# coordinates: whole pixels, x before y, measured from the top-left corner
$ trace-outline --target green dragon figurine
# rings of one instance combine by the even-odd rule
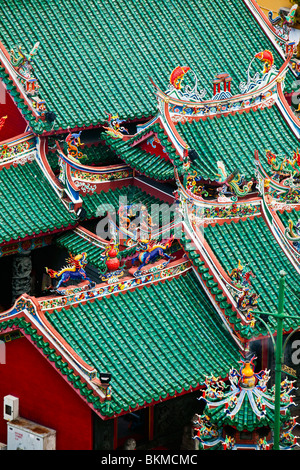
[[[29,54],[25,53],[22,49],[21,45],[17,46],[15,49],[11,49],[10,54],[11,63],[14,68],[20,73],[25,76],[29,76],[32,68],[31,64],[33,56],[36,54],[38,48],[40,43],[38,42],[37,42],[29,53]]]

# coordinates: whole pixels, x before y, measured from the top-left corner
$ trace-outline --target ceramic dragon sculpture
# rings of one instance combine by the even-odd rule
[[[277,156],[269,150],[266,150],[266,155],[268,164],[270,165],[273,172],[273,178],[281,181],[287,178],[291,177],[295,178],[296,177],[300,177],[300,154],[298,149],[293,155],[292,160],[285,156],[282,161],[278,161],[278,156]]]
[[[228,186],[230,190],[235,196],[239,197],[243,197],[250,193],[253,188],[254,182],[252,179],[248,183],[245,179],[244,175],[242,175],[238,169],[235,169],[229,177],[227,174],[224,163],[222,161],[218,161],[217,164],[218,172],[217,174],[218,180],[222,182]]]
[[[120,120],[118,113],[115,115],[109,114],[111,113],[105,113],[108,114],[108,120],[107,118],[108,127],[103,126],[107,133],[108,134],[114,138],[122,138],[124,134],[129,134],[128,129],[123,126],[120,126],[121,123],[126,121],[121,119]]]
[[[81,152],[79,151],[79,147],[83,147],[85,143],[82,143],[80,138],[81,134],[81,130],[79,133],[69,133],[65,140],[67,144],[67,148],[68,156],[73,157],[71,158],[82,159],[87,158],[87,156]]]
[[[284,234],[287,240],[288,240],[293,243],[293,245],[297,251],[300,251],[300,218],[295,225],[291,219],[289,219],[288,222],[288,227],[286,227]]]
[[[17,46],[15,50],[11,49],[10,53],[11,65],[19,72],[23,75],[29,76],[32,68],[31,64],[33,56],[36,54],[38,48],[40,43],[38,42],[37,42],[32,49],[29,54],[25,53],[22,49],[21,45]]]

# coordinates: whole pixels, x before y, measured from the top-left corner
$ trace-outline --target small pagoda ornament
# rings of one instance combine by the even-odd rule
[[[194,424],[194,439],[198,441],[200,450],[212,449],[227,450],[249,449],[256,450],[268,450],[272,448],[273,444],[272,430],[275,422],[275,387],[268,389],[267,384],[270,378],[270,370],[263,370],[256,374],[254,365],[255,355],[249,359],[243,359],[239,362],[242,364],[239,370],[232,368],[229,372],[228,376],[230,384],[226,386],[225,382],[218,377],[211,376],[207,377],[204,384],[206,388],[199,400],[206,402],[202,415],[197,415]],[[295,404],[291,393],[295,388],[292,381],[285,379],[281,384],[280,420],[281,424],[280,445],[280,450],[289,450],[298,446],[297,439],[293,434],[293,430],[298,424],[295,418],[291,416],[290,407]]]

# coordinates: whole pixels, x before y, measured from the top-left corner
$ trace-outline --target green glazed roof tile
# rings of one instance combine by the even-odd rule
[[[139,290],[129,291],[124,295],[113,296],[61,311],[46,314],[47,318],[63,337],[86,362],[95,366],[99,372],[107,371],[112,374],[112,396],[111,411],[120,410],[125,407],[135,407],[137,403],[141,405],[152,400],[159,400],[160,396],[165,397],[195,386],[213,372],[225,377],[229,366],[237,361],[238,355],[237,347],[228,332],[223,328],[221,320],[216,316],[212,307],[197,281],[194,274],[190,272],[185,276]]]
[[[253,112],[224,116],[218,118],[183,124],[178,124],[176,128],[181,136],[189,146],[197,151],[199,157],[191,167],[196,170],[205,178],[216,179],[218,171],[217,162],[222,160],[229,175],[236,168],[248,179],[253,176],[255,167],[254,152],[258,150],[261,162],[267,173],[271,174],[266,155],[266,149],[276,154],[288,155],[292,156],[294,151],[298,148],[299,144],[298,140],[283,119],[277,107],[273,104],[272,108],[267,108]]]
[[[294,223],[292,224],[297,224],[297,223],[300,218],[300,211],[298,211],[294,209],[293,208],[290,212],[286,211],[286,210],[281,213],[278,209],[277,214],[285,227],[288,227],[289,221],[290,220]]]
[[[287,273],[286,277],[285,298],[285,309],[292,315],[298,315],[298,309],[300,290],[300,285],[299,276],[295,269],[278,244],[266,225],[262,217],[254,217],[253,220],[249,218],[228,224],[211,226],[206,227],[204,235],[210,246],[224,269],[229,271],[237,267],[239,259],[243,267],[247,264],[256,277],[251,280],[253,290],[260,295],[258,303],[259,310],[276,313],[277,309],[280,271],[283,270]],[[285,330],[298,327],[298,321],[294,319],[284,321]],[[274,331],[276,326],[276,321],[270,317],[268,321],[272,331]],[[262,331],[265,329],[258,321],[255,326]]]
[[[83,206],[87,212],[87,218],[96,217],[98,209],[101,205],[108,204],[114,207],[117,213],[119,209],[121,201],[124,205],[131,204],[138,204],[140,203],[146,205],[150,214],[151,214],[151,204],[161,204],[162,201],[154,197],[143,191],[136,186],[127,186],[129,187],[124,187],[113,189],[106,192],[102,191],[98,193],[82,195],[83,201]],[[165,210],[167,210],[168,204],[164,203],[165,205]]]
[[[0,213],[0,242],[14,240],[35,234],[50,232],[71,225],[75,225],[77,221],[76,216],[70,213],[60,200],[41,170],[37,162],[33,162],[12,166],[8,169],[2,168],[0,172]]]
[[[225,71],[233,77],[232,92],[237,94],[239,82],[245,79],[248,65],[256,52],[269,48],[274,54],[275,60],[281,65],[282,59],[273,45],[254,18],[243,1],[232,1],[218,0],[199,4],[198,0],[165,2],[150,0],[143,2],[117,0],[110,2],[95,0],[50,0],[46,2],[40,0],[23,2],[21,7],[17,7],[15,0],[3,0],[0,7],[1,17],[1,27],[0,38],[7,50],[20,44],[28,51],[36,42],[40,42],[38,53],[34,58],[34,70],[40,86],[40,96],[47,102],[47,109],[56,113],[57,119],[54,125],[54,130],[94,125],[106,122],[108,112],[118,112],[121,118],[126,119],[150,117],[156,113],[156,102],[149,76],[161,87],[167,86],[171,72],[177,65],[186,65],[192,68],[199,78],[201,85],[207,89],[209,97],[212,93],[212,81],[217,72]],[[26,114],[36,132],[52,129],[52,123],[33,120],[22,100],[17,94],[17,101]],[[4,82],[9,83],[7,76]]]
[[[99,144],[100,145],[85,145],[81,150],[86,157],[80,159],[80,163],[84,165],[97,166],[104,166],[110,164],[114,164],[118,162],[118,160],[115,153],[107,146]],[[47,158],[50,165],[53,171],[59,171],[58,159],[58,155],[56,150],[47,152]],[[55,139],[49,138],[48,144],[50,148],[55,146]],[[66,145],[61,146],[66,148]],[[66,152],[67,154],[66,149],[62,149]]]
[[[102,133],[101,137],[111,149],[115,151],[117,156],[139,172],[151,178],[163,181],[174,179],[174,168],[172,163],[168,158],[175,159],[175,165],[179,159],[172,146],[165,135],[163,130],[159,124],[153,124],[137,134],[137,136],[125,141],[118,138],[114,138],[106,133]],[[139,145],[132,146],[136,139],[139,139],[151,131],[154,132],[162,144],[166,149],[168,157],[166,159],[142,149]],[[180,170],[178,174],[182,174]]]

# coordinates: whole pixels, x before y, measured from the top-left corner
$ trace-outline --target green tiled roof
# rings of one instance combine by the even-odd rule
[[[225,377],[230,365],[238,360],[239,354],[236,346],[199,285],[193,273],[139,290],[91,302],[58,312],[46,313],[47,318],[62,336],[86,362],[92,365],[100,372],[111,372],[112,398],[109,414],[118,413],[124,410],[156,401],[196,387],[206,376],[212,373]],[[99,409],[107,414],[105,410]]]
[[[289,212],[287,211],[286,210],[281,213],[278,209],[277,214],[281,220],[284,226],[287,227],[288,225],[288,221],[291,220],[292,220],[293,223],[296,224],[300,218],[300,212],[294,209]]]
[[[40,85],[40,96],[47,102],[47,109],[56,113],[57,118],[54,129],[97,124],[107,119],[107,112],[118,112],[121,118],[129,119],[147,117],[156,114],[156,102],[149,76],[161,87],[167,86],[171,71],[178,65],[189,65],[199,77],[201,85],[206,88],[208,97],[212,96],[212,81],[217,72],[227,71],[233,78],[232,92],[237,94],[239,83],[245,79],[247,68],[255,53],[268,48],[274,53],[276,63],[281,64],[282,60],[274,46],[259,26],[243,1],[217,0],[206,2],[175,0],[171,2],[124,0],[107,1],[99,0],[35,0],[29,0],[20,4],[14,0],[3,0],[0,7],[1,17],[0,39],[8,51],[16,45],[22,44],[24,50],[29,50],[38,40],[41,44],[34,60],[34,69]],[[51,131],[52,123],[30,120],[31,124],[38,133],[45,128]]]
[[[14,240],[35,234],[50,232],[70,225],[75,225],[77,222],[76,216],[70,213],[60,200],[41,170],[37,162],[34,161],[30,163],[28,162],[23,165],[19,164],[15,167],[12,165],[9,169],[3,168],[0,172],[0,209],[0,242]]]
[[[275,104],[271,109],[267,108],[253,112],[224,116],[210,120],[181,124],[175,126],[179,133],[189,146],[197,151],[199,155],[193,166],[205,178],[216,179],[217,169],[217,161],[223,161],[228,174],[236,168],[249,179],[254,173],[254,151],[258,150],[264,169],[270,174],[270,167],[267,163],[265,151],[270,149],[274,154],[288,155],[292,156],[294,151],[298,148],[299,142],[283,119]]]
[[[267,227],[262,217],[254,217],[253,220],[247,219],[243,221],[233,222],[229,224],[210,226],[206,227],[204,233],[205,238],[208,242],[225,270],[231,270],[237,267],[239,259],[244,267],[247,263],[256,277],[251,279],[251,283],[254,291],[261,295],[258,302],[259,310],[276,313],[277,309],[279,282],[279,274],[282,269],[286,272],[285,308],[286,312],[300,317],[299,310],[300,283],[298,274],[284,253]],[[295,328],[299,325],[299,321],[293,319],[284,321],[284,329]],[[269,324],[274,332],[276,320],[269,318]]]
[[[84,146],[79,150],[88,157],[80,160],[83,165],[102,166],[109,164],[113,164],[119,161],[118,159],[113,151],[108,147],[104,145],[99,144],[99,145]],[[57,171],[59,169],[58,160],[58,155],[56,151],[49,151],[47,154],[47,158],[50,165],[53,171]],[[49,146],[55,145],[53,141],[49,139]]]
[[[56,240],[57,245],[61,247],[66,249],[73,254],[85,252],[87,253],[87,259],[88,263],[98,268],[104,268],[105,264],[100,256],[104,249],[91,243],[80,235],[73,231],[69,231],[59,236]],[[135,253],[136,249],[135,247],[131,247],[121,251],[118,255],[118,259],[123,259],[132,254]]]
[[[174,168],[171,162],[159,156],[151,154],[145,150],[141,149],[138,145],[133,147],[131,145],[137,137],[131,139],[126,141],[114,138],[105,133],[101,134],[103,140],[116,152],[117,156],[126,162],[126,163],[139,172],[151,178],[164,181],[174,179]],[[163,133],[159,125],[151,126],[151,131]],[[150,131],[147,127],[147,130],[138,135],[139,137]],[[172,148],[169,144],[170,149]]]
[[[127,197],[127,204],[137,204],[141,203],[147,206],[150,214],[150,204],[161,204],[162,201],[150,195],[136,186],[128,186],[114,189],[110,189],[110,190],[106,192],[102,191],[98,194],[97,193],[91,194],[87,194],[82,196],[83,200],[83,206],[87,212],[87,218],[96,217],[99,206],[105,204],[109,204],[113,206],[118,211],[121,200],[119,198]],[[168,207],[168,203],[164,203],[166,208]]]
[[[223,290],[218,287],[218,283],[214,280],[212,275],[209,272],[209,268],[205,264],[205,262],[200,259],[200,254],[196,250],[195,245],[184,233],[180,241],[180,242],[186,254],[201,278],[206,284],[206,286],[212,296],[214,296],[216,302],[220,308],[224,310],[224,313],[230,324],[243,338],[250,339],[259,333],[258,329],[253,329],[247,325],[243,325],[241,320],[233,309],[231,303],[227,301],[227,297],[224,295]]]

